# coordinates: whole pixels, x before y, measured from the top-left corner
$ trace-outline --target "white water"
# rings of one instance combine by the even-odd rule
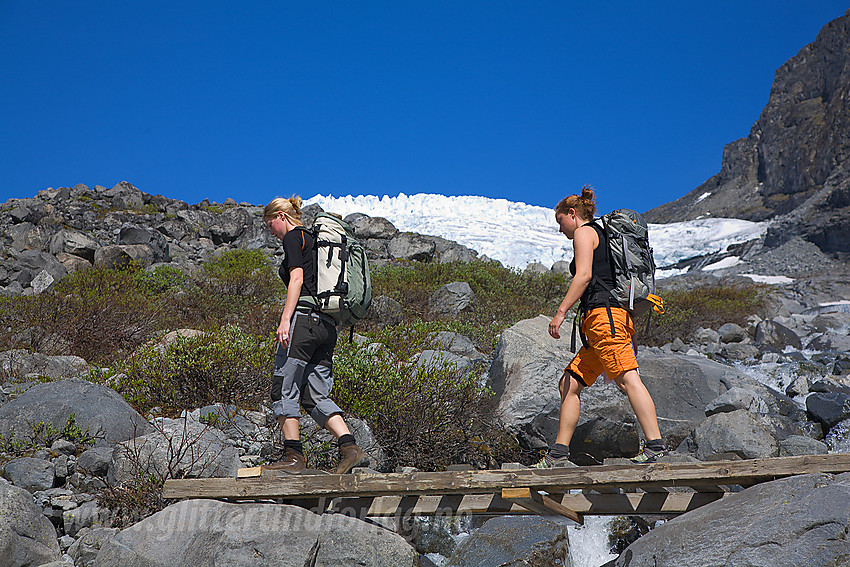
[[[598,567],[618,557],[616,554],[611,554],[609,540],[610,527],[614,518],[599,516],[586,516],[584,526],[568,525],[569,545],[570,557],[573,567]]]

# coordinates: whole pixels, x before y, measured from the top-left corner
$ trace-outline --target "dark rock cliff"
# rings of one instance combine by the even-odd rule
[[[845,15],[827,24],[815,40],[777,70],[768,102],[748,136],[728,144],[724,149],[720,172],[683,197],[646,212],[647,221],[661,223],[708,217],[732,217],[758,221],[776,219],[776,225],[768,235],[766,244],[780,244],[793,236],[802,236],[826,252],[850,252],[850,160],[850,10]]]

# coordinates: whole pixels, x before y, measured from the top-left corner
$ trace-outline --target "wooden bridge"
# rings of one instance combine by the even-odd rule
[[[816,473],[835,474],[850,471],[850,453],[743,460],[684,463],[623,464],[550,469],[512,468],[439,472],[325,474],[293,475],[259,468],[241,469],[237,478],[177,479],[166,481],[162,492],[165,499],[209,498],[239,501],[275,500],[304,506],[320,512],[334,512],[361,517],[397,517],[409,515],[451,515],[455,514],[500,515],[533,513],[564,516],[582,524],[584,515],[648,515],[675,516],[722,498],[737,490],[763,482],[799,474]]]

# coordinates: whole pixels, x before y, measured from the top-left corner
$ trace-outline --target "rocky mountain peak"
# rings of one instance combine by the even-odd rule
[[[775,219],[783,228],[781,238],[775,229],[772,236],[777,244],[793,236],[801,236],[817,245],[825,252],[850,252],[850,229],[843,226],[850,217],[850,161],[850,59],[850,11],[825,26],[814,40],[776,71],[768,102],[748,136],[730,143],[724,148],[720,172],[683,197],[646,212],[646,218],[652,222],[673,222],[708,217],[731,217],[757,221]]]

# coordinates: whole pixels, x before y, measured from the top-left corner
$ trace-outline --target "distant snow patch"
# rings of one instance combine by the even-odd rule
[[[794,280],[785,276],[769,276],[753,274],[741,274],[742,277],[747,277],[751,279],[756,283],[773,284],[782,284],[793,283]]]
[[[702,201],[708,197],[713,193],[709,192],[705,192],[694,202],[697,203],[698,203]]]
[[[307,200],[307,204],[319,204],[322,208],[345,216],[355,212],[386,218],[400,230],[438,236],[457,242],[513,268],[524,269],[528,263],[536,261],[548,266],[559,260],[571,261],[573,254],[572,242],[559,233],[552,209],[499,199],[476,196],[447,196],[432,194],[399,195],[394,197],[370,195],[336,197],[317,195]],[[656,265],[662,268],[683,260],[726,250],[729,246],[760,237],[766,231],[767,223],[732,219],[715,218],[664,224],[649,224],[649,232]],[[662,276],[673,275],[666,270]]]
[[[730,256],[712,264],[706,266],[701,269],[705,271],[709,271],[731,267],[741,263],[740,257],[734,256]]]

